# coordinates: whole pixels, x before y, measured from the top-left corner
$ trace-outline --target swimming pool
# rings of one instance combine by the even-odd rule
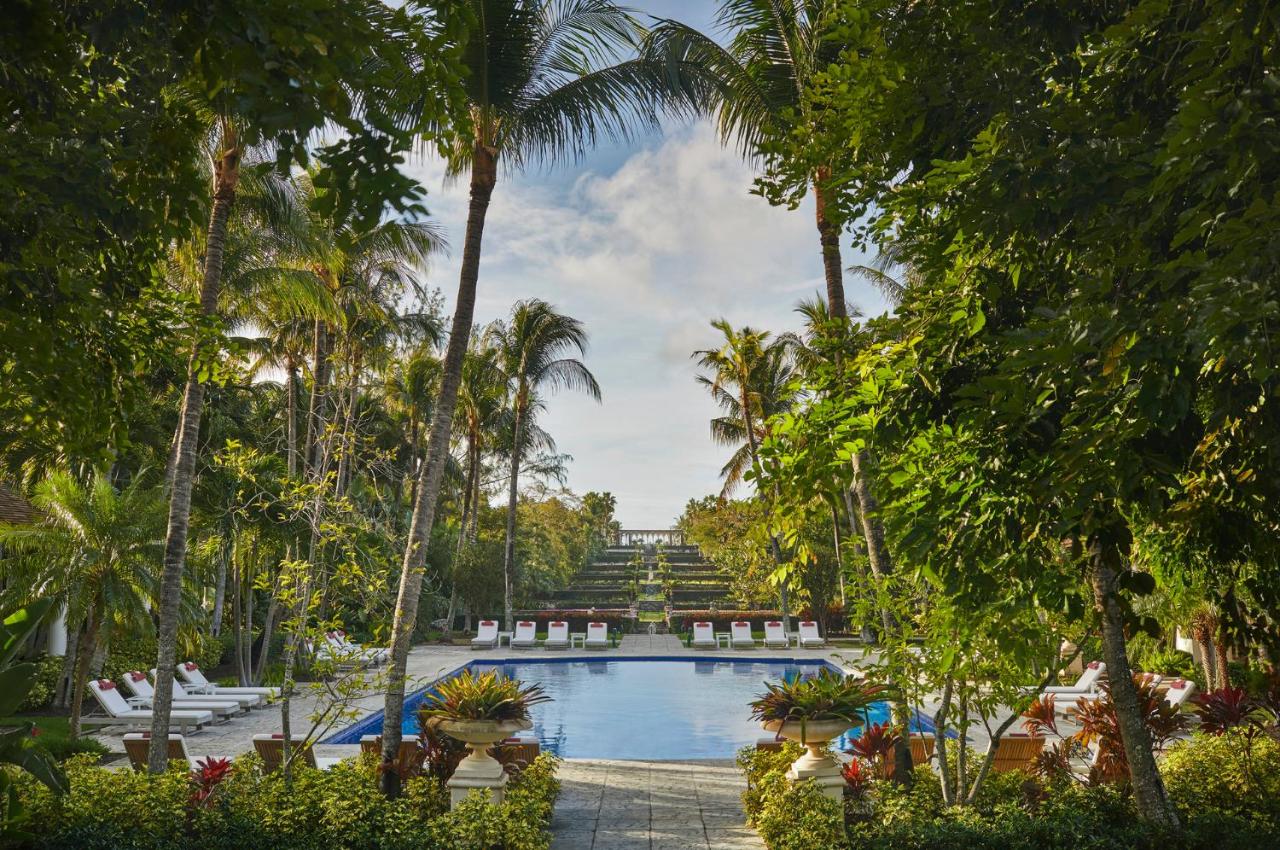
[[[514,659],[472,662],[449,675],[468,668],[476,672],[494,670],[528,683],[539,682],[554,701],[532,707],[533,730],[543,748],[567,758],[638,759],[730,759],[739,748],[767,735],[750,716],[749,702],[764,690],[763,682],[814,674],[824,668],[837,669],[825,661],[772,659],[639,657],[620,659]],[[380,734],[383,713],[376,712],[328,738],[324,744],[355,744],[363,734]],[[425,697],[426,689],[407,696],[402,729],[406,736],[418,734],[417,709]],[[888,720],[888,705],[876,702],[868,713],[872,723]],[[912,726],[932,732],[928,719],[918,715]]]

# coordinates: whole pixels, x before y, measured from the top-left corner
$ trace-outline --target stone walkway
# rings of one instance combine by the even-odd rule
[[[749,850],[765,847],[756,834],[745,823],[740,798],[745,780],[731,761],[656,762],[592,760],[565,760],[559,772],[563,787],[553,816],[551,850]]]

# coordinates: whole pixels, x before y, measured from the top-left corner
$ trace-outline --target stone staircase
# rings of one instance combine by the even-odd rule
[[[716,567],[707,561],[696,546],[674,543],[634,543],[610,546],[576,575],[568,587],[550,592],[540,600],[545,609],[628,609],[637,631],[646,631],[650,625],[659,635],[667,631],[669,617],[683,610],[733,607],[728,595],[729,585],[727,577]],[[627,533],[623,532],[620,540],[628,540]]]

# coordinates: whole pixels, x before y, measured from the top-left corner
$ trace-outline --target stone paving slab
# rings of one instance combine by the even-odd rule
[[[563,762],[559,773],[562,789],[552,821],[552,850],[760,850],[765,845],[746,824],[739,799],[745,780],[731,761],[656,762],[570,759]]]

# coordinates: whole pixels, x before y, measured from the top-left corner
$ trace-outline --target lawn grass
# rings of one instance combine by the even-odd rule
[[[85,752],[106,755],[109,749],[97,741],[90,738],[70,739],[69,717],[62,715],[17,715],[15,716],[0,717],[0,727],[17,725],[30,722],[34,724],[36,732],[35,739],[57,759],[62,760],[77,753]]]

